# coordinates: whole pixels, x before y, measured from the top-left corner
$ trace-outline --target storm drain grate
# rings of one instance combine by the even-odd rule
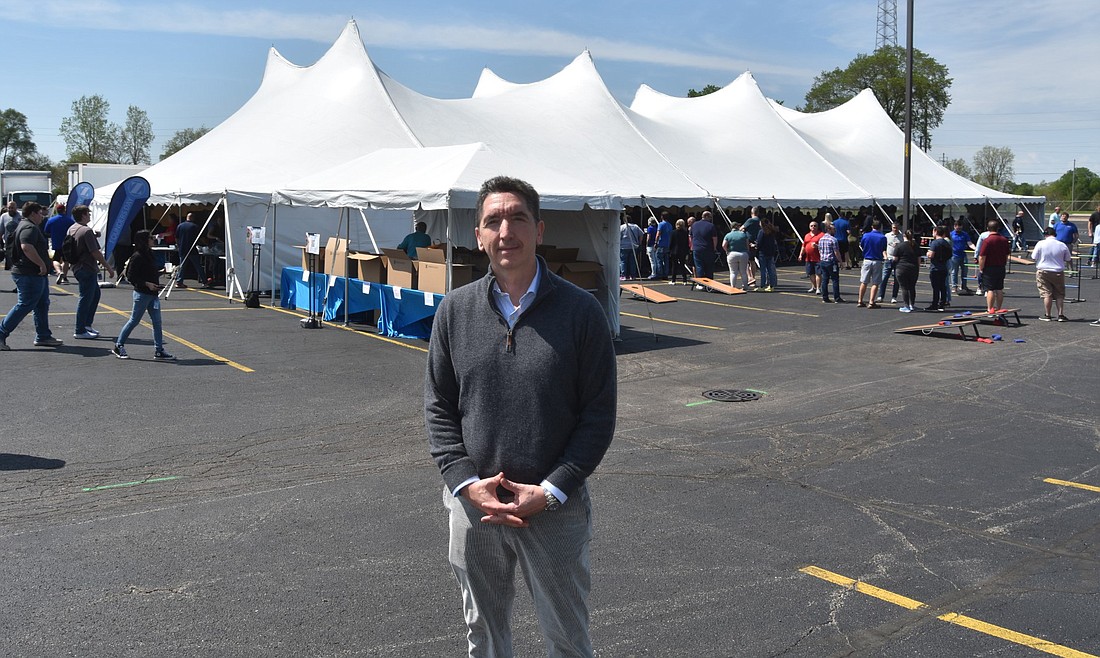
[[[758,400],[762,397],[761,393],[756,391],[729,389],[715,389],[702,392],[703,397],[713,400],[727,402],[741,402]]]

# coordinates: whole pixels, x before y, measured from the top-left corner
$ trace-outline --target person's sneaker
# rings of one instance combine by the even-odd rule
[[[830,299],[826,298],[822,298],[822,302],[826,304],[829,304],[833,302]]]
[[[939,308],[931,305],[924,308],[925,311],[935,311],[939,310]]]
[[[65,279],[64,275],[60,274],[58,274],[55,281],[55,285],[61,285],[65,280]]]
[[[898,301],[896,297],[892,297],[890,301],[891,304],[896,304]]]
[[[1051,322],[1053,318],[1049,315],[1043,315],[1038,318],[1040,321]]]
[[[186,284],[181,281],[179,281],[175,283],[175,287],[179,289],[187,289],[188,287]]]
[[[899,308],[899,312],[905,313],[909,313],[913,310],[909,307],[902,306],[904,307]]]
[[[1057,316],[1057,321],[1060,322],[1067,322],[1068,318],[1064,315],[1061,314]]]
[[[842,298],[840,297],[836,297],[835,299],[835,303],[842,304],[847,302]]]
[[[0,337],[0,351],[10,351],[10,348],[6,342],[6,338],[1,336]],[[1094,324],[1100,326],[1100,319]]]
[[[55,347],[63,345],[62,341],[56,338],[52,337],[47,337],[49,338],[37,339],[34,342],[34,346],[39,347]]]
[[[112,349],[112,353],[119,359],[127,359],[129,358],[124,346],[115,344]]]
[[[1090,326],[1100,327],[1100,319],[1097,320],[1092,322],[1091,321]],[[6,343],[4,343],[2,338],[0,338],[0,350],[6,349]]]
[[[811,287],[805,292],[809,293],[813,293],[817,292],[816,288],[812,287]]]
[[[92,336],[97,338],[100,336],[100,332],[92,327],[90,326],[86,326],[85,328],[85,332],[94,335]]]
[[[154,355],[154,360],[159,361],[175,361],[177,357],[163,350],[157,350]]]
[[[884,302],[884,297],[879,296],[875,301],[876,303],[880,303]]]
[[[73,337],[76,339],[91,340],[95,339],[98,335],[85,330],[84,332],[74,333]]]
[[[946,310],[946,304],[945,306],[941,306],[936,308],[935,310],[938,312],[945,312]]]

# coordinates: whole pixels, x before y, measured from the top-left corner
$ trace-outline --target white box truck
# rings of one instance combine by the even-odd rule
[[[132,176],[137,175],[149,167],[149,165],[138,165],[91,163],[70,163],[68,167],[68,190],[71,191],[79,182],[88,182],[97,190],[112,184],[120,182]]]
[[[50,206],[52,198],[52,190],[51,171],[5,170],[0,172],[0,195],[5,206],[10,202],[14,201],[20,209],[25,203],[33,201],[39,203],[46,209]]]

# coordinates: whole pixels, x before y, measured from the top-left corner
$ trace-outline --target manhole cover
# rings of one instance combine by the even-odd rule
[[[702,395],[706,398],[717,401],[738,402],[758,400],[762,397],[761,393],[755,391],[741,390],[716,389],[704,391]]]

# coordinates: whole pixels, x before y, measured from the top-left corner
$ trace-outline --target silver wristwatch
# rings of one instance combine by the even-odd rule
[[[555,511],[561,507],[561,502],[555,497],[553,493],[548,490],[544,489],[546,502],[546,506],[544,511]]]

